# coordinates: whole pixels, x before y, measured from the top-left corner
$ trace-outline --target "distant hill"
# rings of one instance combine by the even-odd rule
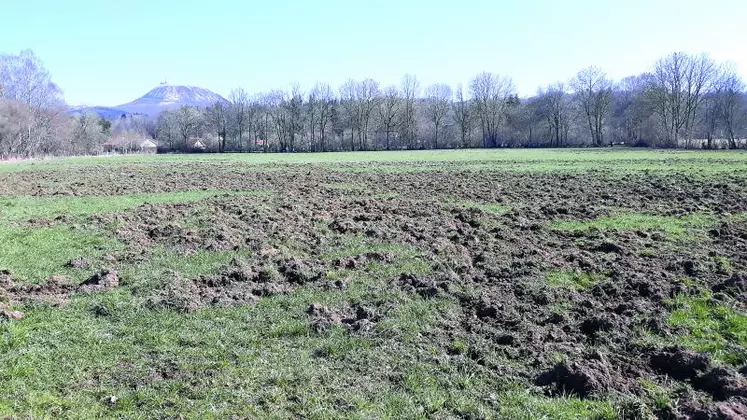
[[[135,114],[144,114],[153,117],[157,117],[162,111],[174,109],[186,105],[190,106],[205,107],[211,106],[218,102],[229,103],[226,99],[219,95],[209,90],[197,87],[176,85],[160,85],[134,101],[114,107],[115,109],[122,110],[128,113]]]
[[[89,113],[93,113],[97,114],[103,118],[109,120],[120,118],[123,116],[128,117],[128,118],[133,116],[133,114],[126,111],[118,108],[99,106],[95,106],[89,107],[83,106],[81,107],[74,107],[69,110],[69,114],[77,117]]]
[[[229,103],[225,98],[209,90],[197,87],[176,85],[160,85],[134,101],[113,107],[97,106],[85,106],[70,108],[69,115],[78,116],[91,112],[95,113],[108,120],[139,115],[143,115],[155,119],[162,111],[175,109],[185,105],[200,107],[209,107],[218,102]]]

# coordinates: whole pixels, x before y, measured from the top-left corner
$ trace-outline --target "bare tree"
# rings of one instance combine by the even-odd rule
[[[433,123],[434,129],[434,140],[433,147],[438,150],[439,146],[439,130],[443,125],[450,109],[450,100],[452,96],[451,88],[445,84],[435,84],[428,87],[425,94],[427,101],[427,112],[429,120]]]
[[[719,99],[720,94],[719,90],[719,81],[716,81],[713,90],[704,94],[700,114],[700,126],[705,135],[707,142],[706,147],[709,149],[714,148],[714,143],[715,137],[719,135],[718,131],[719,131],[720,120]]]
[[[605,121],[609,113],[612,100],[612,83],[601,69],[592,66],[582,70],[571,80],[571,86],[575,92],[575,96],[586,117],[592,142],[598,146],[602,145],[604,141],[604,133]]]
[[[303,97],[298,84],[293,84],[290,92],[276,90],[265,95],[265,102],[271,117],[281,152],[294,152],[296,149],[296,139],[303,129]]]
[[[401,114],[402,100],[398,89],[395,85],[391,85],[385,88],[379,102],[378,111],[379,118],[381,129],[385,134],[385,146],[386,150],[391,150],[391,137],[392,133],[396,133],[396,129],[399,123],[399,118]]]
[[[301,132],[303,128],[303,94],[298,83],[295,83],[291,85],[290,99],[284,103],[289,118],[288,122],[289,146],[289,152],[295,152],[295,142],[296,138]]]
[[[350,149],[351,151],[355,150],[355,145],[354,136],[356,129],[360,130],[360,125],[357,102],[356,87],[356,82],[352,79],[348,79],[340,88],[340,95],[341,103],[347,127],[350,127]]]
[[[550,145],[555,147],[564,146],[567,140],[570,125],[569,104],[569,100],[564,83],[559,82],[549,86],[544,90],[540,90],[537,96],[540,113],[546,120],[549,134],[551,139]]]
[[[409,149],[416,148],[417,138],[417,130],[416,101],[420,91],[420,86],[419,82],[415,76],[407,73],[402,80],[402,89],[403,101],[401,121],[402,133],[402,138]]]
[[[661,126],[668,144],[677,147],[680,137],[684,134],[686,141],[686,147],[689,147],[697,111],[703,100],[703,95],[708,89],[716,73],[716,66],[712,59],[704,54],[695,56],[679,52],[662,58],[657,62],[654,70],[652,83],[649,89],[649,94],[654,104],[654,110],[660,118]]]
[[[470,102],[465,98],[462,85],[458,84],[456,89],[455,100],[452,104],[454,119],[457,125],[459,126],[461,143],[462,147],[466,148],[470,147],[470,134],[472,127],[473,115]]]
[[[18,55],[0,55],[0,100],[6,113],[2,118],[4,127],[0,127],[5,133],[0,135],[4,148],[0,153],[6,156],[14,155],[27,156],[38,154],[58,154],[69,153],[69,137],[72,131],[71,121],[67,117],[61,90],[51,80],[51,76],[31,50],[24,50]]]
[[[255,95],[254,102],[256,106],[256,119],[255,138],[254,140],[255,144],[259,142],[262,146],[263,152],[267,152],[271,149],[271,144],[272,133],[277,131],[276,118],[279,113],[280,105],[284,99],[284,93],[281,91],[270,91],[272,92],[259,93]]]
[[[309,90],[308,97],[306,107],[306,119],[309,125],[310,145],[311,150],[314,151],[316,147],[315,136],[316,132],[317,118],[319,109],[321,105],[318,97],[317,86],[319,85],[318,82],[310,92]]]
[[[199,136],[199,132],[202,124],[202,114],[198,108],[185,105],[175,111],[175,117],[173,121],[175,125],[179,138],[179,142],[177,146],[180,150],[184,151],[192,149],[195,145],[190,143],[193,138]]]
[[[289,151],[289,138],[293,136],[292,121],[289,108],[287,105],[290,100],[286,92],[279,90],[275,90],[265,94],[264,99],[268,113],[270,116],[280,152],[285,152]]]
[[[517,136],[517,145],[533,147],[539,146],[537,137],[535,137],[536,127],[546,120],[541,114],[540,102],[537,97],[524,100],[514,104],[509,109],[509,124],[513,135]]]
[[[375,110],[376,102],[379,92],[378,83],[371,78],[356,83],[356,102],[358,110],[358,120],[360,124],[359,131],[359,146],[360,150],[368,150],[368,136],[370,124],[373,112]]]
[[[244,150],[244,135],[247,130],[247,126],[249,123],[248,113],[249,109],[249,96],[243,88],[232,89],[229,98],[230,104],[228,112],[229,120],[229,125],[237,141],[239,150]]]
[[[654,132],[649,129],[653,120],[651,112],[652,106],[648,93],[648,88],[651,84],[652,75],[648,74],[626,77],[614,86],[610,115],[611,134],[614,141],[635,145],[644,145],[656,137]]]
[[[157,120],[156,137],[161,143],[171,150],[177,149],[179,134],[176,121],[176,113],[173,111],[165,111],[160,114]]]
[[[728,139],[730,148],[736,148],[736,127],[738,122],[738,118],[743,114],[745,84],[734,67],[730,65],[726,65],[721,69],[715,91],[718,116],[724,126]]]
[[[88,112],[81,116],[74,119],[75,123],[69,141],[67,152],[73,154],[90,154],[97,153],[108,137],[104,129],[105,125],[102,123],[102,119],[96,114]]]
[[[26,149],[24,145],[28,137],[28,133],[33,124],[34,118],[30,107],[18,101],[0,101],[0,157],[4,159],[13,156],[26,154]]]
[[[225,151],[228,137],[229,115],[229,110],[227,105],[221,102],[217,102],[213,106],[208,108],[206,114],[206,122],[210,129],[217,135],[218,143],[218,149],[219,153],[223,153]]]
[[[492,73],[484,72],[474,77],[470,85],[470,89],[472,97],[475,103],[477,118],[479,119],[482,132],[483,142],[483,147],[497,147],[497,141],[498,129],[505,117],[509,99],[514,92],[514,86],[512,80],[508,77],[500,76]]]
[[[332,107],[334,99],[334,95],[330,86],[325,83],[316,83],[310,92],[308,98],[307,111],[311,140],[311,150],[315,150],[326,151],[326,136],[331,116]],[[318,129],[319,135],[319,143],[318,148],[315,140],[315,135]]]
[[[338,99],[328,84],[317,83],[305,97],[297,84],[289,90],[250,96],[242,89],[232,90],[229,103],[203,108],[186,107],[162,113],[157,121],[127,116],[108,123],[88,114],[70,117],[61,93],[40,61],[30,50],[16,55],[0,55],[0,157],[95,152],[108,135],[149,134],[173,150],[189,150],[195,137],[202,138],[208,133],[218,134],[218,151],[254,149],[260,143],[265,151],[309,151],[444,147],[458,141],[463,148],[473,146],[472,134],[479,125],[482,136],[481,146],[540,145],[541,139],[550,139],[549,145],[561,146],[585,143],[589,137],[595,145],[618,141],[642,145],[666,145],[690,147],[695,136],[706,135],[709,147],[719,146],[718,140],[725,139],[729,147],[737,147],[745,131],[747,97],[744,84],[735,69],[728,66],[720,67],[706,55],[671,54],[657,61],[652,73],[628,78],[613,86],[602,70],[592,67],[581,70],[570,82],[572,96],[563,84],[553,84],[532,97],[519,99],[510,78],[483,72],[471,80],[468,94],[458,85],[453,99],[451,88],[442,84],[429,85],[422,98],[417,77],[406,74],[399,87],[389,86],[380,93],[378,83],[372,79],[349,80],[340,87]],[[417,131],[433,125],[432,141]],[[535,134],[543,125],[547,129],[544,138]],[[371,140],[371,133],[377,133],[376,141]]]
[[[122,115],[114,121],[109,121],[112,133],[117,133],[130,132],[135,133],[142,137],[143,136],[150,135],[150,137],[155,137],[155,133],[156,129],[155,124],[151,119],[144,115]]]
[[[314,90],[314,96],[318,103],[318,122],[319,128],[320,150],[325,152],[327,149],[326,139],[329,126],[333,116],[335,97],[334,99],[334,94],[329,84],[325,83],[315,85]]]
[[[35,111],[45,108],[55,108],[64,105],[61,89],[52,81],[49,73],[44,67],[42,63],[31,50],[24,50],[18,55],[0,55],[0,86],[2,86],[2,98],[18,101],[25,104]]]

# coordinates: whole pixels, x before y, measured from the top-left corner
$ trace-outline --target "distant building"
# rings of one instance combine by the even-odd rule
[[[157,145],[153,140],[140,136],[126,135],[128,136],[115,137],[103,144],[103,151],[106,153],[119,153],[126,154],[131,153],[154,154],[157,150]]]
[[[151,154],[157,152],[157,144],[153,141],[149,139],[147,139],[144,141],[139,145],[141,153]]]
[[[207,146],[205,144],[201,138],[193,138],[189,140],[192,146],[192,149],[199,150],[205,150]]]

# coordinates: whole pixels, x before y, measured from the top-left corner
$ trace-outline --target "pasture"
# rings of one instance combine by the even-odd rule
[[[533,150],[529,149],[293,154],[164,155],[57,159],[0,163],[0,417],[263,418],[641,418],[738,413],[747,407],[747,152],[672,151],[599,149]]]

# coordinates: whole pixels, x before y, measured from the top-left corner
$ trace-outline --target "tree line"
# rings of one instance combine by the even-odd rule
[[[215,137],[215,151],[315,151],[517,147],[603,146],[614,144],[656,147],[738,148],[747,146],[747,97],[744,84],[734,66],[716,62],[705,54],[673,53],[656,61],[652,71],[614,82],[598,67],[585,68],[569,81],[550,84],[529,98],[519,98],[511,78],[486,71],[473,77],[468,86],[439,84],[422,87],[415,76],[406,74],[399,85],[380,86],[374,79],[348,80],[336,90],[327,83],[318,83],[305,94],[296,84],[289,89],[250,95],[242,89],[232,90],[228,103],[219,103],[207,109],[184,108],[161,114],[155,134],[165,147],[177,150],[188,148],[190,138]]]
[[[25,50],[18,55],[0,55],[0,157],[15,156],[85,154],[100,153],[102,143],[118,133],[136,133],[156,139],[162,151],[194,151],[197,139],[208,151],[227,152],[274,151],[278,152],[462,148],[602,146],[617,144],[654,147],[715,148],[747,147],[747,96],[744,83],[734,66],[717,62],[705,54],[672,53],[656,61],[650,71],[614,82],[598,67],[583,68],[571,80],[546,85],[529,97],[520,97],[510,77],[488,72],[477,73],[466,86],[440,83],[422,87],[416,76],[406,74],[398,85],[381,86],[375,79],[349,80],[338,87],[319,82],[305,93],[296,83],[288,89],[251,94],[240,88],[232,90],[227,100],[206,108],[184,107],[163,113],[155,120],[137,115],[108,121],[91,114],[71,117],[62,98],[62,93],[33,52]]]
[[[112,123],[92,114],[72,118],[62,96],[62,90],[52,81],[49,73],[32,51],[26,50],[17,55],[0,55],[0,158],[90,154],[100,152],[102,144],[110,138]]]

